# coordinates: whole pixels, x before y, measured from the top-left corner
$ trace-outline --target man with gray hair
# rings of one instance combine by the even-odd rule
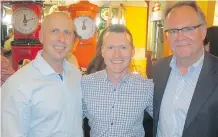
[[[152,70],[152,74],[155,86],[154,89],[154,136],[159,137],[218,137],[218,58],[214,57],[204,50],[203,40],[204,40],[206,33],[206,23],[204,15],[201,10],[194,1],[186,1],[184,2],[177,2],[166,10],[164,25],[164,35],[173,53],[173,55],[157,61]]]

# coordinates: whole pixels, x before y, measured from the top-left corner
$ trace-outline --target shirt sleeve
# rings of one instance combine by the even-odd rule
[[[77,137],[81,137],[85,136],[83,134],[83,129],[82,127],[83,123],[83,119],[82,114],[83,116],[82,107],[82,96],[80,82],[79,84],[79,88],[78,92],[79,94],[77,95],[80,95],[76,98],[78,99],[77,101],[79,105],[78,106],[76,110],[74,111],[79,112],[76,118],[75,117],[76,122],[76,126],[74,126],[74,130],[73,128],[75,134],[72,136],[75,137],[73,136]]]
[[[81,83],[82,97],[82,106],[83,114],[83,118],[87,117],[87,107],[85,101],[85,96],[83,86],[84,84],[83,79],[82,77]]]
[[[153,81],[150,81],[149,84],[148,88],[147,86],[148,90],[147,88],[148,92],[147,104],[148,103],[146,110],[153,119],[153,97],[154,89],[154,85]]]
[[[87,108],[86,104],[84,100],[84,97],[82,100],[82,106],[83,114],[83,118],[87,117]]]
[[[13,86],[13,83],[10,83],[10,84],[6,82],[2,87],[2,136],[5,137],[25,137],[27,136],[30,122],[30,106],[28,101],[27,103],[26,95],[19,89],[15,89],[12,87],[10,86]]]
[[[84,99],[82,99],[82,104],[83,114],[83,118],[87,117],[87,107],[84,101]]]

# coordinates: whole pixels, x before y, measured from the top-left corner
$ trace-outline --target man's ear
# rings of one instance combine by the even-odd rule
[[[163,33],[164,37],[164,41],[167,41],[167,35],[164,31],[164,35]]]
[[[77,35],[74,39],[72,49],[73,47],[73,51],[76,51],[78,44],[79,46],[80,41],[80,37],[78,36]]]
[[[102,57],[104,57],[104,47],[102,45],[101,50]]]
[[[39,32],[39,39],[42,44],[43,44],[43,29],[41,28]]]
[[[132,57],[134,57],[135,53],[135,48],[136,47],[132,46]]]
[[[206,36],[207,32],[207,30],[206,26],[202,26],[202,30],[201,28],[202,32],[201,30],[202,36],[202,40],[204,40]]]

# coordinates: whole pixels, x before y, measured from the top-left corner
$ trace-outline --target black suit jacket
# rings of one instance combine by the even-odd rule
[[[185,123],[182,137],[218,137],[218,58],[209,54],[209,53],[205,52],[204,56],[204,60],[201,72],[192,98]],[[172,58],[172,56],[160,60],[156,62],[152,69],[152,75],[154,82],[155,87],[154,88],[154,117],[153,115],[154,123],[154,136],[156,136],[158,120],[159,120],[159,115],[160,107],[163,95],[169,76],[171,69],[169,65]]]

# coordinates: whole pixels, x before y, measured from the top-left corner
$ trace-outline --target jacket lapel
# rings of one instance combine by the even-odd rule
[[[195,91],[193,95],[192,102],[191,100],[190,106],[188,111],[186,120],[183,132],[184,132],[187,127],[191,124],[193,120],[196,116],[204,104],[211,93],[212,93],[214,86],[218,80],[217,79],[217,73],[215,69],[216,67],[213,62],[209,53],[205,52],[205,55],[203,64],[202,69],[200,74],[199,79],[196,86]]]

